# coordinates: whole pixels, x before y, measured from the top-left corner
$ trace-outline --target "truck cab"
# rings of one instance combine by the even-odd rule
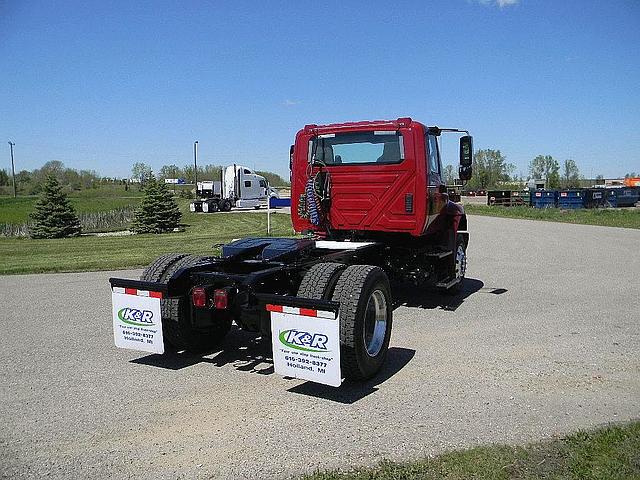
[[[443,131],[461,131],[427,126],[410,118],[401,118],[391,121],[378,121],[306,126],[298,132],[291,152],[292,204],[292,219],[295,231],[311,232],[340,237],[348,236],[369,237],[392,234],[417,238],[439,233],[444,229],[466,230],[466,218],[461,206],[450,202],[443,177],[442,162],[437,139]],[[471,152],[471,136],[461,137],[461,151]],[[470,156],[460,169],[461,179],[470,174]]]

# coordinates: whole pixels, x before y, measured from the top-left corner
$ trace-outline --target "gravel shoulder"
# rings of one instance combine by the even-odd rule
[[[640,418],[640,339],[638,286],[640,231],[624,229],[470,216],[469,279],[462,297],[448,298],[429,292],[407,292],[396,312],[388,364],[378,379],[363,385],[346,385],[337,390],[275,376],[266,350],[240,331],[231,333],[223,351],[200,357],[182,356],[169,360],[114,348],[111,330],[109,276],[137,277],[140,271],[0,276],[1,323],[4,331],[0,352],[0,423],[0,470],[5,477],[110,478],[281,478],[315,470],[375,464],[382,459],[410,459],[454,448],[490,443],[518,443],[565,434],[580,428]]]

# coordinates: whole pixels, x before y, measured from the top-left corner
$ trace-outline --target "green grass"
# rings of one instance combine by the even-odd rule
[[[435,457],[405,463],[383,462],[378,467],[358,469],[348,472],[319,472],[302,478],[306,480],[411,480],[444,479],[448,480],[479,479],[503,480],[512,479],[580,479],[595,480],[640,479],[640,421],[624,425],[611,426],[592,431],[581,431],[562,439],[535,443],[520,447],[494,445],[450,452]]]
[[[201,214],[185,212],[182,221],[186,226],[186,231],[159,235],[135,235],[123,237],[103,237],[87,236],[75,238],[42,240],[0,237],[0,274],[103,270],[142,266],[146,265],[159,255],[171,252],[181,252],[198,254],[217,253],[212,245],[247,236],[266,236],[266,218],[265,213]],[[289,214],[278,213],[271,215],[273,236],[288,236],[293,234]],[[182,202],[183,211],[188,202]]]
[[[70,196],[70,201],[78,213],[87,213],[100,212],[112,210],[130,206],[137,206],[141,199],[141,196],[134,194],[126,196],[93,196],[89,196],[83,192],[78,192],[84,194],[80,196]],[[24,196],[19,198],[7,197],[0,197],[0,224],[4,223],[9,224],[22,224],[29,222],[29,214],[33,211],[34,205],[37,200],[38,196]]]
[[[561,210],[556,208],[538,209],[524,206],[512,207],[491,206],[472,204],[464,204],[465,212],[472,215],[479,215],[512,218],[559,222],[568,223],[620,227],[640,229],[640,209],[636,208],[616,209],[593,209]]]

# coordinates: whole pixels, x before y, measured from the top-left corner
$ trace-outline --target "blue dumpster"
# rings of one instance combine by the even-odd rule
[[[563,190],[559,191],[558,196],[558,208],[565,209],[577,209],[584,208],[584,198],[585,200],[584,192],[581,188],[576,190]]]
[[[584,204],[586,208],[601,208],[606,206],[606,200],[607,202],[606,194],[606,190],[603,188],[590,188],[585,190],[585,202]]]
[[[640,200],[639,196],[640,192],[639,188],[629,187],[624,187],[620,188],[611,188],[607,189],[607,201],[609,206],[614,207],[633,207]]]
[[[531,205],[535,208],[552,208],[556,207],[557,203],[557,191],[537,190],[531,193]]]

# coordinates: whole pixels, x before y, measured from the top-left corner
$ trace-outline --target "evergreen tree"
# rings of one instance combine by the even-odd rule
[[[147,181],[144,188],[144,196],[139,208],[137,210],[131,228],[136,233],[160,233],[169,232],[178,226],[181,216],[178,206],[171,192],[167,189],[165,183],[156,181],[152,175]]]
[[[57,238],[77,236],[81,233],[80,223],[74,209],[55,176],[51,174],[48,175],[42,188],[42,192],[38,200],[35,205],[35,209],[30,216],[34,223],[30,231],[31,238]]]

